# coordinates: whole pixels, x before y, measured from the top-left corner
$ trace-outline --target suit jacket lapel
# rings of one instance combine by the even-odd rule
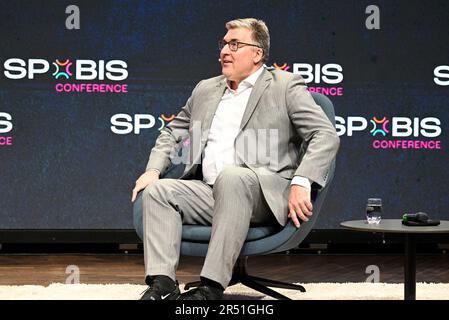
[[[201,121],[199,130],[201,130],[201,137],[196,136],[197,132],[195,128],[196,124],[194,123],[193,136],[190,137],[195,141],[190,145],[190,147],[188,150],[190,163],[186,167],[184,173],[181,177],[185,177],[194,165],[201,162],[201,158],[202,152],[207,141],[208,135],[212,122],[214,115],[223,95],[224,91],[226,87],[224,77],[220,77],[216,85],[213,89],[208,96],[207,104],[204,111],[203,116],[199,119],[193,119],[194,122],[199,120]],[[198,137],[200,139],[200,143],[196,142]]]
[[[225,79],[223,76],[218,82],[216,86],[214,91],[210,94],[210,98],[208,102],[208,106],[205,113],[203,120],[202,129],[201,129],[203,133],[208,132],[210,129],[214,115],[217,109],[226,88],[225,83]]]
[[[270,83],[272,79],[272,74],[265,69],[264,70],[256,82],[249,98],[240,126],[240,130],[244,130],[243,129],[247,123],[254,111],[263,93]]]

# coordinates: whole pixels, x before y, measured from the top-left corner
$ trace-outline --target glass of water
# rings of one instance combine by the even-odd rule
[[[368,224],[379,224],[381,220],[382,208],[382,200],[379,198],[369,198],[367,202],[366,211],[366,216]]]

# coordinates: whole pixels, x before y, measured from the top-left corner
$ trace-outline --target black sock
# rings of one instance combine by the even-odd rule
[[[217,282],[210,279],[204,277],[200,277],[201,281],[201,283],[210,287],[218,290],[222,293],[225,290],[221,284]]]

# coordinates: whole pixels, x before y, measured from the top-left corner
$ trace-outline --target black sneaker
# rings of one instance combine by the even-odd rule
[[[193,289],[186,292],[185,292],[179,296],[179,300],[222,300],[223,298],[223,290],[218,289],[204,284],[202,284],[198,287]]]
[[[178,283],[174,281],[170,278],[166,276],[155,276],[150,282],[149,287],[144,291],[142,296],[139,300],[176,300],[179,298],[180,294]]]

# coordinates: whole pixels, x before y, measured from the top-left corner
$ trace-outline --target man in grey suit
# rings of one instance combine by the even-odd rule
[[[148,288],[141,299],[182,299],[189,300],[220,299],[231,278],[234,264],[244,243],[250,225],[285,225],[289,217],[298,228],[312,215],[311,184],[325,185],[328,172],[339,146],[339,139],[334,128],[320,107],[316,105],[300,76],[279,70],[269,71],[263,67],[269,55],[270,39],[268,29],[263,21],[250,18],[233,20],[226,24],[227,32],[219,44],[222,75],[201,81],[194,89],[186,104],[174,119],[162,130],[151,152],[145,173],[140,176],[133,190],[132,202],[142,189],[145,269]],[[212,232],[207,254],[201,273],[201,285],[181,295],[176,280],[176,270],[178,265],[183,224],[195,224],[212,225]],[[173,162],[179,161],[177,149],[181,143],[188,150],[184,172],[180,179],[159,179]],[[307,152],[302,147],[302,143],[308,143]]]

